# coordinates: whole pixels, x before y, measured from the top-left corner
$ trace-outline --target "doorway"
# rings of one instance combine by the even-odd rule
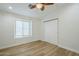
[[[44,21],[44,37],[45,41],[49,42],[56,45],[58,44],[58,27],[57,29],[58,25],[58,19],[54,19],[52,20]]]

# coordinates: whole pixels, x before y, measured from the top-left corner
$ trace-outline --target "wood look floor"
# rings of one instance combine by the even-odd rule
[[[35,41],[30,43],[29,43],[17,46],[13,47],[0,50],[0,56],[79,56],[79,54],[76,53],[62,48],[58,47],[55,45],[51,44],[47,42],[41,41]]]

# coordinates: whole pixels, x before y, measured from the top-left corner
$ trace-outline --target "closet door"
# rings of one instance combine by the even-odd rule
[[[50,43],[58,45],[57,44],[57,20],[53,20],[49,21],[45,21],[44,24],[44,33],[45,41],[49,42]]]

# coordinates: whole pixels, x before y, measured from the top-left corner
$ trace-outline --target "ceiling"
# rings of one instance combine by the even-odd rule
[[[7,3],[5,4],[0,4],[0,10],[4,11],[18,14],[27,16],[32,17],[36,17],[40,18],[44,17],[49,14],[55,13],[55,12],[59,12],[64,8],[66,8],[64,7],[70,4],[62,3],[56,3],[53,5],[48,6],[44,11],[42,11],[38,9],[34,8],[36,9],[31,9],[28,7],[28,3],[12,3],[14,4],[10,3],[11,4]],[[7,7],[11,6],[13,9],[11,10]],[[56,10],[57,10],[58,11],[56,11]]]

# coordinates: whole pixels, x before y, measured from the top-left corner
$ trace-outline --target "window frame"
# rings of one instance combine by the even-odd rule
[[[15,23],[15,36],[14,34],[15,38],[23,38],[32,37],[32,20],[16,20]],[[22,23],[22,31],[23,35],[22,36],[18,35],[16,35],[16,21],[21,21]],[[29,35],[24,35],[24,30],[23,29],[24,25],[23,27],[23,22],[29,22]]]

